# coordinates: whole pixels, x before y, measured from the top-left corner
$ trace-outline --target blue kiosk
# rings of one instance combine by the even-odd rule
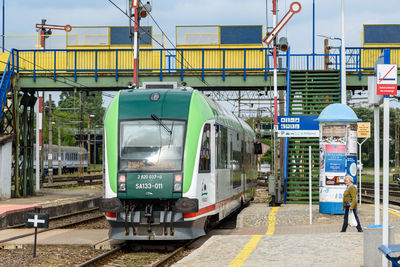
[[[319,140],[320,156],[319,165],[320,169],[319,190],[319,212],[327,214],[343,214],[342,207],[342,202],[343,194],[346,188],[344,181],[346,175],[352,176],[354,181],[354,185],[357,185],[357,122],[361,121],[350,107],[344,104],[331,104],[324,109],[315,121],[319,122]]]

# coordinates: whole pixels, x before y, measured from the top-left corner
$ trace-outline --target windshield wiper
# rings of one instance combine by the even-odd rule
[[[157,115],[153,114],[151,114],[151,118],[156,121],[171,135],[172,135],[172,130],[169,129],[161,120]]]

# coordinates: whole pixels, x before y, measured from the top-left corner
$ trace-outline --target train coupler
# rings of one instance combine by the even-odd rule
[[[128,219],[128,215],[129,209],[127,205],[125,208],[125,220],[124,224],[125,230],[125,235],[129,235],[129,230]]]
[[[147,219],[148,227],[148,233],[151,233],[152,232],[151,227],[151,223],[153,222],[152,218],[153,216],[153,205],[151,204],[147,204],[145,210],[145,214],[144,214]]]
[[[163,227],[164,235],[168,235],[167,224],[166,219],[167,221],[167,207],[166,209],[165,207],[164,212]]]
[[[133,235],[136,235],[136,229],[134,223],[134,219],[135,207],[133,204],[131,211],[131,219],[132,231]]]
[[[172,235],[173,237],[174,233],[174,224],[173,226],[174,218],[174,214],[175,216],[174,211],[172,211],[170,225],[170,235]]]

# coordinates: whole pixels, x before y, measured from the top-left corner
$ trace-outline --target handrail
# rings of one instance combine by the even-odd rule
[[[244,81],[250,73],[264,75],[264,79],[267,80],[267,74],[271,71],[272,59],[269,48],[193,48],[159,49],[140,49],[140,55],[141,59],[139,68],[142,73],[148,72],[158,73],[161,81],[166,73],[174,73],[179,74],[182,81],[187,74],[198,75],[204,80],[207,73],[220,73],[223,81],[229,72],[242,73]],[[45,73],[51,74],[56,81],[58,73],[73,73],[75,81],[80,73],[92,73],[96,81],[101,73],[112,73],[117,81],[121,73],[133,71],[132,56],[132,49],[80,49],[16,50],[16,71],[22,74],[32,74],[34,82],[38,74]],[[287,54],[278,54],[278,62],[282,62],[278,69],[280,71],[286,71],[288,67],[292,70],[340,70],[340,53],[322,54],[298,53],[300,54],[290,54],[291,61],[286,60]],[[347,47],[346,52],[346,70],[358,72],[360,80],[362,72],[372,70],[377,57],[385,47],[372,48],[356,47]],[[392,51],[392,60],[400,66],[400,47],[389,47]],[[315,57],[315,67],[311,63]]]
[[[6,103],[7,99],[6,97],[8,92],[12,72],[14,72],[14,66],[11,66],[10,62],[13,57],[13,50],[12,50],[9,55],[6,65],[1,78],[0,85],[0,118],[2,117],[3,109],[3,104],[4,106],[8,103]]]

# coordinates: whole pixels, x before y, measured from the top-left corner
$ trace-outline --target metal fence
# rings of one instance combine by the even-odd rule
[[[245,80],[248,74],[264,75],[266,80],[267,74],[273,69],[273,57],[270,49],[262,48],[219,48],[203,49],[141,49],[139,67],[141,73],[158,73],[161,81],[164,74],[174,72],[180,74],[182,81],[185,74],[199,75],[203,78],[208,73],[218,73],[224,80],[226,75],[233,73],[243,75]],[[22,74],[27,73],[33,75],[34,81],[37,75],[45,73],[52,75],[55,79],[58,74],[67,73],[74,74],[75,80],[80,73],[92,73],[97,81],[98,75],[105,73],[114,73],[117,81],[120,73],[133,71],[133,53],[131,49],[62,49],[60,50],[13,50],[13,63],[17,71]],[[286,58],[290,55],[290,70],[340,70],[341,55],[337,53],[333,54],[278,54],[278,71],[284,71],[288,68]],[[362,72],[373,70],[375,62],[385,48],[346,48],[346,70],[359,72],[361,78]],[[391,63],[400,65],[400,47],[398,48],[386,48],[391,50]]]

